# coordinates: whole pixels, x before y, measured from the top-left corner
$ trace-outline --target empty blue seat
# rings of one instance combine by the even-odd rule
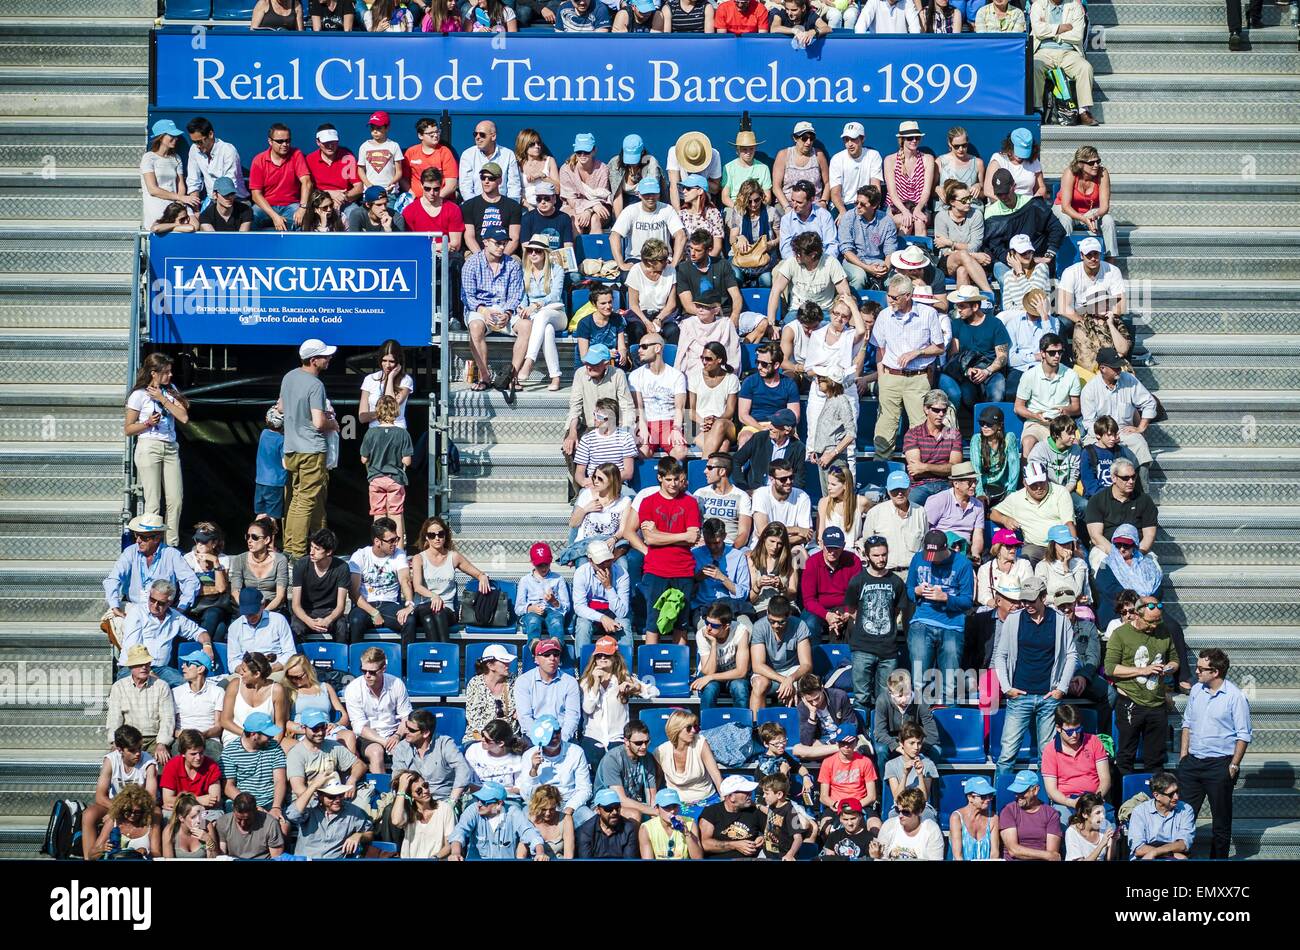
[[[349,649],[347,644],[331,641],[307,641],[299,644],[299,652],[303,654],[315,670],[334,670],[347,671],[349,667]]]
[[[746,343],[742,343],[741,348],[741,358],[740,375],[744,376],[752,372],[756,369],[756,361],[758,344]]]
[[[902,247],[917,246],[929,252],[933,252],[934,248],[934,243],[933,238],[926,236],[905,235],[901,234],[897,236]]]
[[[666,724],[669,718],[675,710],[671,708],[657,707],[647,707],[640,710],[637,716],[646,725],[650,735],[649,751],[652,756],[655,749],[667,740],[666,731]]]
[[[502,627],[483,627],[471,624],[467,624],[464,629],[465,633],[477,635],[501,635],[502,633],[513,634],[517,628],[517,623]],[[492,588],[503,592],[512,605],[517,591],[517,582],[503,579],[491,578]],[[477,592],[478,588],[477,579],[471,579],[465,584],[465,592]]]
[[[707,486],[705,470],[707,459],[689,459],[686,464],[687,484],[687,492],[692,493]]]
[[[824,680],[831,673],[838,668],[851,666],[851,653],[847,643],[822,643],[815,645],[813,652],[813,671]],[[838,687],[851,692],[851,685],[846,682],[841,682]]]
[[[809,496],[813,515],[816,516],[817,506],[822,496],[822,491],[820,477],[820,467],[812,461],[805,461],[805,482],[803,489]]]
[[[1081,259],[1079,252],[1079,244],[1090,235],[1085,231],[1069,234],[1066,240],[1062,242],[1055,260],[1055,277],[1060,278],[1068,267]]]
[[[771,289],[767,287],[750,287],[741,289],[742,302],[745,310],[767,315],[770,299]]]
[[[212,18],[219,21],[226,20],[246,21],[250,19],[255,5],[254,0],[212,0],[211,6]],[[173,13],[169,2],[167,13],[168,17],[178,20],[183,14]],[[205,18],[202,14],[194,18]],[[202,9],[201,5],[196,9]]]
[[[365,777],[365,781],[372,783],[376,791],[376,796],[381,795],[391,790],[391,775],[387,773],[367,773]]]
[[[466,715],[463,707],[448,705],[439,705],[428,708],[435,718],[437,735],[441,735],[449,737],[459,745],[462,741],[466,731]]]
[[[657,485],[657,467],[659,459],[657,458],[637,459],[635,466],[633,487],[639,491]]]
[[[466,644],[464,650],[464,681],[466,682],[476,674],[476,666],[484,651],[495,642],[513,652],[517,659],[511,666],[511,675],[517,675],[523,671],[518,659],[523,644],[506,641],[475,641]]]
[[[212,18],[212,0],[168,0],[166,7],[166,13],[168,18],[173,21],[182,20],[206,20]],[[310,27],[310,17],[305,17],[305,26]]]
[[[984,763],[987,759],[984,747],[984,722],[981,710],[971,707],[946,707],[933,709],[933,714],[939,737],[939,754],[941,761],[948,763]]]
[[[1015,432],[1018,438],[1023,434],[1024,420],[1017,416],[1014,409],[1014,402],[1002,402],[996,403],[982,402],[976,404],[973,409],[973,416],[977,426],[980,414],[986,406],[995,406],[1002,410],[1004,418],[1004,428],[1007,433]]]
[[[1000,754],[1002,734],[1006,716],[1006,708],[999,708],[991,718],[988,736],[988,748],[989,756],[996,762]],[[1029,762],[1037,759],[1034,750],[1036,744],[1036,726],[1031,722],[1025,732],[1018,750],[1016,762]]]
[[[226,642],[213,642],[212,646],[218,662],[218,668],[217,672],[229,672],[228,657],[228,648]]]
[[[1080,721],[1086,733],[1094,735],[1098,733],[1099,725],[1099,716],[1097,710],[1093,708],[1080,706],[1074,706],[1075,710],[1080,717]]]
[[[859,300],[864,302],[868,300],[874,301],[880,305],[882,309],[889,307],[887,291],[882,290],[866,290],[859,292]]]
[[[701,729],[706,730],[730,723],[739,723],[752,729],[754,724],[753,716],[749,709],[743,707],[727,706],[700,709]]]
[[[938,813],[940,830],[947,832],[950,818],[953,812],[962,808],[967,804],[966,795],[963,786],[964,781],[977,776],[971,774],[941,774],[939,781],[939,797],[936,809]]]
[[[785,731],[787,736],[788,747],[791,748],[799,742],[799,729],[797,713],[792,707],[766,707],[758,711],[755,721],[756,726],[769,722],[779,723]]]
[[[690,695],[689,649],[686,645],[669,644],[641,645],[637,652],[636,661],[636,673],[641,679],[652,678],[662,697],[678,698]]]
[[[579,263],[587,259],[608,260],[613,259],[610,243],[610,236],[607,232],[600,234],[583,234],[577,235],[575,251]]]
[[[1153,797],[1151,786],[1152,773],[1131,773],[1123,776],[1122,783],[1122,794],[1121,803],[1140,793],[1144,793],[1149,797]]]
[[[402,655],[400,643],[381,641],[367,641],[349,645],[349,672],[358,677],[362,676],[361,668],[362,656],[369,648],[376,647],[382,650],[387,658],[387,667],[385,672],[399,677],[403,675]]]
[[[665,343],[663,357],[665,364],[671,366],[675,364],[678,348],[677,344]]]
[[[460,664],[459,645],[451,643],[417,642],[409,645],[406,652],[405,679],[408,691],[412,699],[453,696],[460,692]]]
[[[588,644],[581,648],[579,656],[579,660],[577,669],[579,674],[586,669],[594,649],[594,644]],[[633,652],[632,647],[620,644],[618,647],[619,652],[623,657],[626,667],[630,672],[633,668]]]
[[[862,400],[859,406],[855,451],[869,453],[874,451],[874,434],[879,412],[879,402],[874,399],[868,398]]]

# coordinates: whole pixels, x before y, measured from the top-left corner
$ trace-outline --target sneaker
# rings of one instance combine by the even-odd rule
[[[1242,38],[1240,33],[1231,33],[1229,38],[1228,45],[1229,51],[1241,51],[1244,47]]]

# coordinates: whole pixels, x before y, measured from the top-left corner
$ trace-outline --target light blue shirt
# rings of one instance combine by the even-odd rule
[[[732,595],[720,580],[704,577],[699,579],[691,605],[700,609],[720,599],[749,599],[751,587],[751,575],[747,557],[728,543],[724,547],[721,557],[716,559],[705,545],[691,549],[697,574],[709,565],[720,567],[732,583],[736,585],[736,592]]]
[[[459,169],[459,188],[462,202],[482,194],[482,189],[479,174],[484,166],[490,163],[496,163],[502,170],[501,193],[516,201],[520,201],[523,193],[522,180],[516,156],[512,151],[499,145],[491,156],[485,155],[480,148],[474,145],[461,154]]]
[[[531,853],[535,847],[544,843],[540,834],[528,819],[523,809],[506,807],[497,818],[496,827],[492,827],[492,819],[482,818],[476,804],[471,804],[465,810],[449,838],[449,843],[460,843],[466,858],[489,859],[517,859],[516,848],[521,840]]]
[[[1144,845],[1160,846],[1179,840],[1185,841],[1187,852],[1191,851],[1194,838],[1196,817],[1190,805],[1180,801],[1167,815],[1162,815],[1157,811],[1155,801],[1151,799],[1136,806],[1130,814],[1128,830],[1130,857],[1135,857],[1137,849]]]
[[[813,232],[819,235],[823,244],[823,254],[833,258],[839,258],[839,241],[834,223],[828,211],[819,205],[814,205],[807,220],[803,220],[792,210],[785,212],[780,221],[780,252],[782,259],[788,259],[794,256],[792,245],[793,238],[804,232]]]
[[[155,580],[163,579],[171,582],[179,589],[178,601],[175,607],[183,612],[192,606],[198,595],[200,587],[196,574],[178,550],[161,542],[150,564],[134,544],[123,552],[103,583],[107,606],[122,609],[124,592],[128,602],[146,608],[149,588]]]
[[[577,734],[581,718],[581,696],[577,680],[571,675],[561,671],[548,683],[542,680],[540,670],[535,667],[520,675],[515,682],[515,700],[516,716],[524,736],[529,736],[537,718],[546,715],[551,715],[561,722],[561,736],[566,741],[571,741]]]
[[[525,613],[527,607],[535,605],[550,607],[547,597],[548,591],[554,591],[560,609],[567,613],[572,605],[567,584],[558,573],[551,571],[543,578],[539,578],[535,571],[531,571],[519,581],[514,605],[516,613],[521,616]]]
[[[573,609],[577,616],[596,623],[606,615],[588,605],[589,599],[605,600],[616,619],[625,620],[630,617],[630,576],[621,558],[612,563],[610,570],[612,587],[607,588],[597,580],[595,569],[588,560],[575,571],[573,583]]]
[[[567,742],[561,742],[561,749],[555,757],[547,756],[543,751],[541,764],[536,777],[531,776],[532,762],[536,747],[532,747],[521,753],[524,770],[520,776],[518,785],[521,795],[527,800],[539,785],[553,785],[563,798],[562,808],[576,810],[589,802],[592,794],[592,785],[590,772],[582,746]]]
[[[1039,363],[1039,339],[1048,332],[1060,334],[1060,319],[1054,315],[1044,320],[1031,320],[1024,310],[1013,310],[998,314],[998,319],[1003,323],[1011,340],[1009,359],[1011,368],[1022,372]]]
[[[256,652],[265,654],[269,657],[274,656],[273,663],[285,664],[297,651],[289,623],[281,614],[264,609],[256,627],[250,626],[246,618],[241,616],[229,625],[227,637],[228,662],[232,669],[240,664],[245,653]]]
[[[128,607],[120,649],[123,659],[130,647],[139,644],[148,648],[155,666],[165,666],[170,664],[172,643],[178,637],[197,642],[207,631],[175,609],[170,609],[161,620],[154,617],[147,607],[132,604]]]
[[[351,802],[345,802],[342,809],[336,814],[327,812],[322,805],[317,804],[304,811],[297,809],[296,798],[284,810],[284,819],[298,827],[298,835],[293,854],[314,859],[344,858],[343,843],[354,834],[369,832],[372,821],[360,807]]]
[[[1236,685],[1226,679],[1219,689],[1212,693],[1204,683],[1198,683],[1192,687],[1183,717],[1183,728],[1189,731],[1189,754],[1199,759],[1215,758],[1234,755],[1237,741],[1251,743],[1253,736],[1249,707],[1246,697]]]

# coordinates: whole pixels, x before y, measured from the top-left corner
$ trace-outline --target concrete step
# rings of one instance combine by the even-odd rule
[[[121,500],[123,496],[125,447],[123,438],[95,443],[75,442],[53,442],[0,444],[0,498],[11,501],[21,499],[58,499],[68,502],[79,500]]]
[[[90,172],[70,166],[60,166],[56,155],[53,163],[45,164],[45,160],[27,169],[7,169],[0,172],[0,220],[48,222],[39,227],[67,227],[66,221],[95,222],[99,226],[135,230],[140,219],[142,198],[139,172],[111,170]]]
[[[1300,507],[1271,506],[1267,508],[1243,505],[1218,507],[1161,505],[1156,551],[1163,565],[1183,564],[1230,565],[1242,563],[1284,565],[1294,564],[1300,556],[1300,538],[1295,531],[1300,525]]]
[[[1231,475],[1154,479],[1151,486],[1152,499],[1159,505],[1200,505],[1233,504],[1267,506],[1300,504],[1300,478],[1279,473],[1267,478],[1243,480],[1239,474]]]
[[[1271,625],[1300,625],[1300,577],[1294,565],[1239,564],[1229,565],[1176,565],[1166,572],[1166,584],[1162,596],[1172,617],[1181,624],[1213,625],[1248,624]]]
[[[1118,225],[1163,226],[1185,227],[1195,225],[1218,227],[1290,227],[1300,216],[1300,182],[1293,176],[1260,176],[1244,181],[1240,175],[1187,175],[1175,179],[1115,174],[1113,178],[1113,213]]]
[[[64,331],[68,330],[111,329],[127,331],[130,323],[132,280],[129,269],[118,274],[74,277],[63,275],[19,275],[0,273],[0,332],[43,330]]]
[[[1146,226],[1129,229],[1121,239],[1121,253],[1124,257],[1123,269],[1129,281],[1188,279],[1247,280],[1288,280],[1300,278],[1300,228],[1263,228],[1257,229],[1226,227],[1211,230],[1202,228]]]
[[[462,502],[509,502],[524,498],[533,499],[540,503],[562,504],[567,502],[569,481],[559,469],[555,473],[537,474],[519,477],[499,476],[488,479],[473,477],[453,477],[451,484],[452,497]]]
[[[1300,122],[1300,106],[1297,102],[1295,88],[1284,87],[1265,91],[1240,88],[1227,90],[1170,88],[1164,74],[1150,76],[1110,77],[1107,86],[1124,79],[1136,80],[1132,88],[1114,86],[1112,91],[1096,98],[1093,114],[1101,123],[1138,124],[1200,125],[1209,123],[1270,125],[1276,122]],[[1284,83],[1287,77],[1268,77]],[[1204,77],[1207,86],[1211,79]]]
[[[137,176],[140,157],[147,145],[147,132],[139,116],[120,118],[81,119],[73,129],[56,126],[41,118],[0,117],[0,167],[29,171],[47,168],[52,157],[56,169],[69,168],[112,170],[120,174],[131,173]]]
[[[1261,627],[1211,627],[1191,626],[1184,631],[1189,647],[1195,651],[1215,646],[1228,653],[1231,663],[1230,678],[1245,690],[1280,688],[1293,690],[1300,687],[1300,658],[1296,655],[1300,646],[1300,632],[1287,628]]]
[[[7,0],[3,16],[0,20],[0,29],[4,30],[30,22],[31,16],[50,17],[57,16],[62,19],[82,17],[88,12],[86,6],[74,0]],[[150,22],[157,16],[159,7],[157,0],[104,0],[93,8],[97,14],[113,19],[130,17],[146,19]]]
[[[38,275],[46,271],[67,275],[129,275],[133,267],[133,232],[125,229],[115,234],[105,231],[87,232],[47,231],[25,234],[11,229],[0,232],[0,273]]]
[[[34,383],[66,385],[71,380],[92,384],[123,386],[127,355],[127,340],[115,331],[101,331],[81,337],[61,336],[42,339],[23,335],[0,335],[0,383]]]
[[[10,749],[86,750],[107,747],[106,707],[107,683],[100,690],[54,704],[38,705],[33,704],[0,706],[0,743]],[[86,797],[93,797],[93,781]],[[83,705],[62,705],[75,702]],[[108,665],[104,664],[106,678]]]
[[[0,67],[147,67],[149,55],[148,33],[153,21],[145,19],[102,23],[90,22],[54,22],[43,20],[25,24],[9,22],[0,26]]]
[[[1129,124],[1113,121],[1098,127],[1073,127],[1045,126],[1042,131],[1044,167],[1057,173],[1070,161],[1078,145],[1095,145],[1112,174],[1150,175],[1159,170],[1169,174],[1228,175],[1300,175],[1300,129],[1290,125],[1268,124],[1257,125],[1188,123],[1185,117],[1155,124]],[[1241,149],[1243,139],[1252,142],[1248,153]]]
[[[1185,308],[1170,309],[1170,305],[1161,298],[1156,308],[1133,314],[1134,325],[1141,332],[1165,332],[1181,334],[1216,333],[1228,333],[1237,336],[1270,337],[1300,333],[1300,308],[1282,309],[1284,301],[1268,300],[1262,308],[1210,310]],[[1240,296],[1244,290],[1234,283],[1232,304],[1237,305],[1243,302]]]
[[[89,66],[63,66],[55,73],[42,73],[38,67],[5,67],[0,69],[0,115],[33,117],[55,115],[70,118],[109,116],[144,116],[147,111],[147,66],[143,65],[127,67]]]
[[[1088,22],[1091,27],[1108,27],[1096,44],[1109,48],[1113,42],[1112,34],[1121,31],[1114,29],[1117,25],[1130,29],[1159,26],[1170,31],[1169,42],[1188,42],[1184,37],[1197,35],[1203,27],[1213,32],[1226,49],[1226,12],[1223,3],[1196,3],[1180,4],[1149,2],[1093,4],[1088,8]],[[1257,43],[1260,36],[1274,31],[1266,29],[1286,22],[1286,13],[1269,3],[1264,9],[1265,30],[1252,31]]]
[[[1169,389],[1182,390],[1201,385],[1208,390],[1227,389],[1238,386],[1255,390],[1291,390],[1300,383],[1300,371],[1289,358],[1259,354],[1257,365],[1249,357],[1228,355],[1214,360],[1213,365],[1206,365],[1207,357],[1171,355],[1156,358],[1150,365],[1135,367],[1135,374],[1142,383],[1154,391]],[[1191,420],[1170,420],[1175,425],[1184,424]]]
[[[70,559],[102,560],[115,558],[121,551],[121,499],[111,498],[71,502],[67,500],[0,502],[0,559],[64,561]]]

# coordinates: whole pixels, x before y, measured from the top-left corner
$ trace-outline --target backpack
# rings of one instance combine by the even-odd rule
[[[513,628],[517,622],[511,602],[501,589],[494,587],[486,594],[476,591],[465,591],[460,598],[460,623],[467,626],[502,628]]]
[[[53,805],[44,838],[39,853],[57,860],[81,860],[82,818],[86,807],[80,802],[69,799],[58,799]]]

